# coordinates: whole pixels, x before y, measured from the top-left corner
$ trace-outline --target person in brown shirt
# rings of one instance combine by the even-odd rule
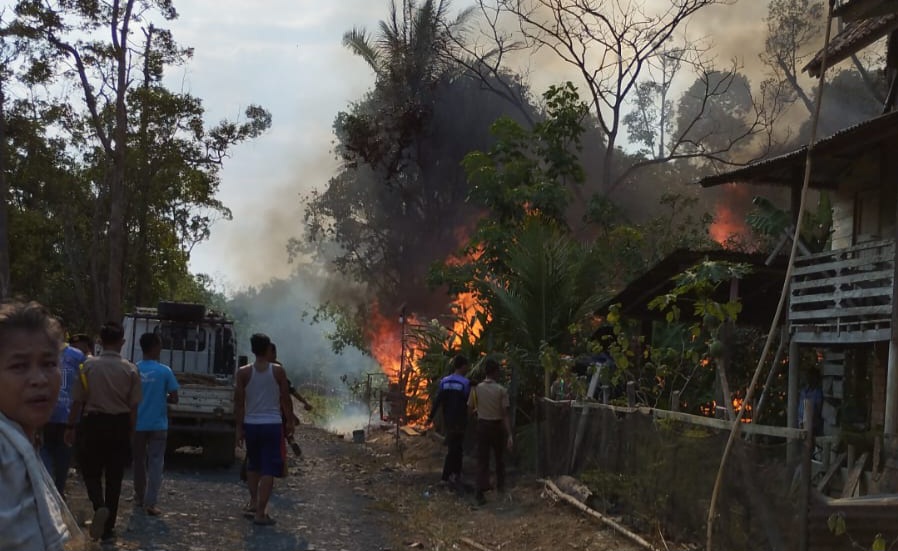
[[[505,492],[505,477],[504,448],[512,449],[513,443],[509,410],[509,399],[507,390],[496,382],[500,372],[500,366],[496,360],[489,358],[484,363],[485,379],[471,391],[468,401],[469,409],[477,412],[477,463],[478,467],[476,501],[481,505],[486,502],[484,492],[490,488],[490,454],[495,456],[496,487],[499,492]]]
[[[130,445],[136,421],[137,408],[141,400],[142,387],[139,372],[135,365],[121,357],[121,349],[124,343],[124,331],[118,323],[106,323],[99,333],[103,349],[100,355],[87,359],[73,389],[73,401],[66,432],[66,441],[70,446],[75,442],[74,424],[83,411],[78,434],[78,457],[88,495],[94,509],[94,517],[90,529],[91,538],[110,541],[115,538],[114,529],[124,473],[130,457]]]

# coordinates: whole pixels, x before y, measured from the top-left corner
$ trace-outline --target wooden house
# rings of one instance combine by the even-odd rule
[[[796,427],[800,377],[797,360],[803,347],[821,351],[821,376],[825,399],[824,414],[825,434],[836,435],[857,431],[872,446],[867,467],[881,468],[883,462],[898,461],[898,309],[895,301],[898,194],[898,114],[895,110],[898,88],[898,0],[851,0],[838,4],[834,14],[843,18],[843,30],[834,36],[825,53],[827,68],[885,37],[889,37],[886,74],[891,86],[882,115],[818,140],[812,151],[811,187],[829,193],[833,208],[831,243],[826,252],[797,257],[791,278],[787,322],[791,337],[789,383],[789,426]],[[796,217],[808,149],[804,148],[700,181],[703,186],[754,184],[788,187],[792,192],[791,210]],[[820,75],[825,52],[820,51],[805,68],[811,75]],[[869,491],[898,491],[895,482],[870,485]],[[827,109],[825,96],[822,109]]]

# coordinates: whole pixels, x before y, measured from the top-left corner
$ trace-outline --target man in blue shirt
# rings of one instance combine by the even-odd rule
[[[453,373],[445,377],[440,381],[437,395],[427,421],[432,421],[439,408],[442,412],[446,444],[448,448],[443,469],[442,482],[460,486],[463,458],[463,445],[468,416],[467,407],[467,402],[470,389],[470,383],[466,376],[469,365],[467,358],[461,355],[456,355],[452,361]]]
[[[161,513],[157,506],[158,495],[161,486],[168,426],[167,404],[178,402],[178,383],[171,369],[159,361],[162,344],[159,334],[145,333],[139,338],[144,359],[137,364],[141,379],[142,398],[138,408],[134,439],[133,466],[135,505],[144,508],[148,515],[157,516]]]
[[[72,456],[72,448],[65,444],[64,437],[72,402],[71,391],[79,376],[81,365],[85,360],[90,349],[90,338],[82,333],[70,337],[69,343],[63,350],[60,357],[61,385],[58,399],[49,423],[44,426],[41,450],[41,457],[48,471],[51,475],[60,494],[64,496],[65,486]]]

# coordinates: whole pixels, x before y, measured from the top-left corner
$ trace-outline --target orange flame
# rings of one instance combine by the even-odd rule
[[[725,247],[731,245],[733,241],[749,234],[748,228],[745,219],[745,211],[750,205],[747,188],[731,184],[726,187],[726,196],[716,204],[714,219],[709,228],[709,235],[716,242]]]
[[[401,325],[397,319],[389,319],[380,312],[380,305],[376,302],[371,306],[366,329],[366,336],[371,354],[378,363],[385,374],[393,381],[398,380],[402,346]]]
[[[736,414],[745,406],[745,411],[741,420],[742,423],[751,423],[751,414],[752,408],[750,403],[746,403],[739,393],[732,400],[733,409]]]
[[[482,315],[486,310],[477,293],[469,291],[457,294],[454,302],[451,308],[456,318],[451,329],[449,346],[454,349],[460,348],[465,340],[472,345],[479,338],[483,331],[483,325],[481,321]],[[447,259],[446,264],[457,266],[478,261],[483,253],[481,248],[465,257],[452,256]],[[490,317],[486,316],[488,322]]]
[[[415,348],[413,339],[409,338],[409,327],[418,322],[413,315],[402,318],[398,315],[394,318],[387,317],[380,310],[379,304],[375,302],[370,308],[365,336],[369,344],[370,352],[388,378],[392,388],[386,399],[395,401],[396,404],[389,407],[399,407],[401,411],[400,418],[408,422],[421,417],[428,411],[427,380],[420,371],[416,363],[422,352]]]

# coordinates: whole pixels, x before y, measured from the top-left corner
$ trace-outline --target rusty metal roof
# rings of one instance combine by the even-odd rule
[[[898,0],[848,0],[835,8],[833,14],[836,17],[840,17],[843,21],[847,22],[870,17],[874,17],[894,12],[898,9]]]
[[[827,65],[831,66],[842,61],[887,35],[894,30],[898,29],[898,13],[893,12],[882,16],[860,19],[848,23],[843,30],[831,39],[827,52]],[[822,61],[823,51],[821,49],[804,68],[811,76],[815,77],[819,76]],[[898,1],[894,2],[895,9],[898,9]]]
[[[850,164],[854,153],[863,151],[886,138],[898,135],[898,110],[863,122],[835,133],[818,141],[814,149],[814,170],[811,176],[811,188],[836,188],[842,170]],[[704,188],[729,183],[745,183],[793,187],[802,185],[807,148],[805,146],[794,151],[727,172],[706,177],[697,182]]]
[[[674,285],[673,278],[684,271],[706,260],[751,264],[753,270],[744,277],[740,289],[740,297],[744,307],[739,316],[740,324],[758,326],[769,325],[776,309],[785,274],[788,259],[782,256],[775,257],[771,266],[765,265],[768,254],[740,252],[722,249],[702,250],[678,249],[659,261],[601,306],[598,311],[603,314],[613,304],[621,303],[621,313],[624,317],[641,320],[663,319],[663,314],[647,306],[657,296],[670,292]],[[714,299],[723,302],[729,300],[729,285],[723,285],[716,290]]]

